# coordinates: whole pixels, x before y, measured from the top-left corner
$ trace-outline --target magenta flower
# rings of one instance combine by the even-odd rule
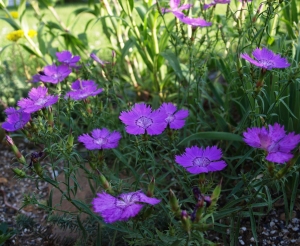
[[[32,88],[29,92],[29,98],[26,98],[22,99],[17,103],[20,108],[22,108],[23,111],[27,113],[33,113],[45,107],[48,107],[54,104],[58,101],[58,96],[48,95],[47,94],[48,90],[46,87],[40,86],[36,88]]]
[[[98,197],[94,198],[92,202],[94,212],[99,213],[103,218],[106,223],[113,223],[117,221],[127,221],[129,218],[134,217],[138,214],[143,207],[145,203],[152,205],[157,205],[160,201],[159,199],[147,197],[142,191],[135,191],[137,192],[124,193],[116,197],[106,193],[107,192],[98,193]]]
[[[91,150],[98,149],[107,149],[116,148],[118,145],[119,140],[121,139],[121,135],[119,132],[115,131],[111,133],[110,133],[108,129],[104,128],[100,129],[94,129],[91,133],[92,137],[88,134],[84,134],[78,137],[78,141],[83,143],[87,149]]]
[[[91,53],[90,56],[91,58],[102,66],[105,66],[105,64],[109,63],[109,62],[101,60],[100,58],[95,55],[97,54]]]
[[[256,48],[252,53],[256,61],[247,54],[241,54],[241,58],[245,59],[256,66],[268,70],[270,70],[274,68],[285,68],[290,66],[290,64],[288,63],[286,58],[283,58],[279,55],[277,55],[270,50],[266,48],[261,48],[263,49]]]
[[[185,123],[185,119],[188,115],[188,110],[182,109],[176,112],[177,108],[174,104],[170,103],[163,103],[160,108],[160,110],[165,112],[167,114],[167,118],[165,120],[171,129],[179,129],[183,127]]]
[[[170,9],[166,9],[162,8],[162,12],[164,13],[169,12],[180,12],[186,9],[188,9],[192,7],[194,5],[190,4],[184,4],[179,7],[180,1],[181,0],[170,0],[170,4],[169,2],[171,8]]]
[[[190,25],[194,27],[202,27],[211,26],[212,24],[211,22],[207,22],[207,21],[201,18],[193,18],[186,16],[181,12],[173,12],[174,15],[182,22],[188,25]]]
[[[57,52],[56,54],[58,61],[64,64],[64,65],[68,65],[70,67],[77,67],[77,65],[76,63],[80,60],[80,56],[73,56],[71,52],[69,51],[64,51],[60,52]]]
[[[121,112],[119,118],[126,126],[126,132],[130,134],[136,135],[141,134],[158,135],[162,133],[166,127],[168,123],[164,120],[167,118],[167,114],[163,111],[157,110],[152,110],[152,108],[143,103],[139,104],[135,104],[130,112]]]
[[[217,4],[229,4],[230,2],[230,0],[211,0],[213,1],[209,4],[204,4],[203,9],[205,10],[211,7],[216,5]]]
[[[219,171],[223,169],[227,166],[226,162],[219,159],[222,157],[222,153],[220,149],[216,146],[208,147],[204,148],[200,148],[196,146],[192,146],[191,148],[186,148],[185,152],[182,156],[176,155],[175,158],[175,162],[182,166],[189,172],[193,174],[197,174],[211,172]]]
[[[51,83],[56,84],[62,81],[72,72],[67,65],[61,65],[57,66],[53,64],[54,65],[49,65],[44,67],[43,73],[45,74],[39,76],[41,81]]]
[[[17,109],[10,107],[11,108],[7,108],[4,112],[8,115],[7,116],[6,122],[2,123],[2,126],[1,126],[4,130],[12,132],[18,130],[22,128],[29,122],[31,117],[29,113],[25,113],[22,109]]]
[[[97,86],[95,82],[91,80],[86,80],[88,81],[82,80],[84,81],[76,80],[77,81],[73,82],[71,87],[72,91],[66,93],[65,98],[66,99],[69,97],[75,100],[81,100],[86,98],[90,96],[94,96],[102,92],[104,90],[102,89],[97,89]]]
[[[259,128],[258,127],[248,128],[246,132],[243,132],[244,140],[249,146],[265,150],[267,153],[266,160],[273,162],[282,164],[290,160],[294,156],[290,152],[299,144],[300,140],[300,135],[295,135],[294,132],[290,133],[286,135],[284,128],[285,127],[275,122],[274,126],[270,125],[266,129],[265,127]]]

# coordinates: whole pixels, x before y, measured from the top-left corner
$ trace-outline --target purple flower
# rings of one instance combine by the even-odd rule
[[[229,4],[230,2],[230,0],[211,0],[213,1],[209,4],[204,4],[203,9],[205,10],[211,7],[216,5],[217,4]]]
[[[208,147],[204,148],[200,148],[196,146],[192,146],[191,148],[186,148],[185,152],[182,156],[176,155],[175,158],[175,162],[182,166],[189,172],[193,174],[195,174],[211,172],[219,171],[223,169],[227,166],[226,162],[219,159],[222,157],[222,153],[220,149],[216,146]]]
[[[111,133],[110,133],[108,129],[104,128],[102,129],[94,129],[91,133],[92,137],[88,134],[84,134],[78,137],[78,141],[84,143],[85,147],[90,150],[99,149],[107,149],[116,148],[118,145],[119,140],[121,139],[121,135],[119,132],[115,131]]]
[[[18,106],[23,109],[24,112],[28,113],[32,113],[37,111],[45,107],[51,106],[51,105],[55,104],[58,100],[58,96],[48,95],[47,94],[48,90],[46,87],[40,86],[36,88],[32,88],[29,92],[29,98],[25,98],[18,101]]]
[[[171,8],[170,9],[166,9],[162,8],[162,12],[164,13],[169,12],[181,12],[183,10],[191,8],[194,5],[190,4],[184,4],[179,7],[180,1],[181,0],[170,0],[170,4],[169,2]]]
[[[274,126],[270,125],[266,129],[265,127],[259,128],[258,127],[248,128],[246,132],[243,132],[244,140],[249,146],[265,150],[267,153],[266,160],[273,162],[280,163],[284,163],[290,160],[294,156],[290,152],[297,146],[300,141],[300,135],[295,135],[294,132],[290,133],[286,135],[284,128],[285,127],[275,122]]]
[[[86,80],[81,81],[79,80],[75,80],[77,81],[73,82],[71,87],[72,89],[72,91],[66,93],[65,98],[66,100],[69,96],[70,97],[75,100],[81,100],[86,98],[90,96],[94,96],[102,92],[103,90],[102,88],[98,89],[97,90],[97,86],[94,81],[90,80],[84,81]]]
[[[57,52],[56,54],[58,61],[64,64],[64,65],[68,65],[70,67],[77,67],[77,65],[76,63],[80,60],[80,56],[72,56],[72,53],[69,51],[64,51],[60,52]]]
[[[170,103],[163,103],[160,108],[160,110],[165,112],[167,114],[167,118],[165,120],[171,129],[179,129],[183,127],[185,123],[185,120],[184,120],[188,115],[188,110],[182,109],[176,112],[177,108],[174,104]]]
[[[286,58],[283,58],[279,55],[277,55],[270,50],[266,48],[261,48],[263,49],[256,48],[252,53],[256,61],[247,54],[241,54],[241,58],[245,59],[256,66],[268,70],[270,70],[274,68],[285,68],[290,66],[290,64],[288,63]]]
[[[167,124],[165,120],[167,118],[167,114],[163,111],[157,110],[152,111],[152,108],[143,103],[139,104],[135,104],[130,112],[121,112],[119,118],[126,126],[126,132],[130,134],[136,135],[141,134],[157,135],[161,134],[164,130],[166,128]]]
[[[54,65],[49,65],[44,67],[44,74],[42,75],[40,75],[40,80],[44,82],[48,82],[51,83],[56,84],[62,81],[72,72],[67,65],[61,65],[57,66],[53,64]]]
[[[17,109],[10,107],[5,110],[5,112],[7,115],[6,123],[5,121],[2,125],[2,128],[7,131],[15,131],[20,129],[24,127],[30,120],[30,115],[29,113],[25,113],[22,109]]]
[[[181,12],[173,12],[174,15],[182,22],[186,24],[190,25],[194,27],[202,27],[211,26],[212,24],[211,22],[207,22],[207,21],[201,18],[193,18],[186,16]]]
[[[109,62],[101,60],[100,58],[95,55],[97,54],[91,53],[90,56],[93,60],[100,64],[100,65],[105,66],[105,64],[109,63]]]
[[[107,192],[98,193],[98,197],[94,198],[92,202],[94,212],[99,213],[103,218],[106,223],[113,223],[117,221],[127,221],[129,218],[134,217],[140,212],[144,205],[143,203],[147,203],[151,205],[157,205],[160,201],[159,199],[147,197],[145,194],[140,191],[135,191],[137,192],[124,193],[116,197],[106,193]]]

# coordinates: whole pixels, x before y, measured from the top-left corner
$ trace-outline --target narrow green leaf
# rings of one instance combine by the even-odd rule
[[[178,77],[182,80],[184,78],[183,73],[181,69],[179,61],[177,57],[173,52],[169,51],[164,51],[166,52],[161,52],[160,55],[166,59]]]
[[[223,132],[200,132],[202,133],[197,133],[190,136],[182,140],[178,145],[183,145],[190,141],[200,139],[218,140],[237,141],[242,142],[243,140],[243,138],[239,135],[231,133]]]

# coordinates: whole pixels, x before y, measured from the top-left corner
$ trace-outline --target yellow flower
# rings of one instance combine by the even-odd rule
[[[28,36],[31,37],[31,38],[36,36],[37,34],[38,33],[34,30],[29,30],[28,32]]]
[[[24,31],[22,30],[15,30],[17,31],[13,31],[8,34],[7,34],[6,38],[11,41],[14,41],[15,42],[21,38],[24,37]]]
[[[14,19],[18,19],[19,16],[17,11],[11,11],[10,14]]]

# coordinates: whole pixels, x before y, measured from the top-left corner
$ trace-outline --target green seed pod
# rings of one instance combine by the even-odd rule
[[[148,197],[152,197],[154,194],[155,180],[155,178],[153,177],[150,182],[148,186],[147,195]]]
[[[180,216],[181,215],[181,211],[179,206],[178,201],[173,191],[170,188],[169,195],[169,201],[171,209],[175,214],[176,216]]]

